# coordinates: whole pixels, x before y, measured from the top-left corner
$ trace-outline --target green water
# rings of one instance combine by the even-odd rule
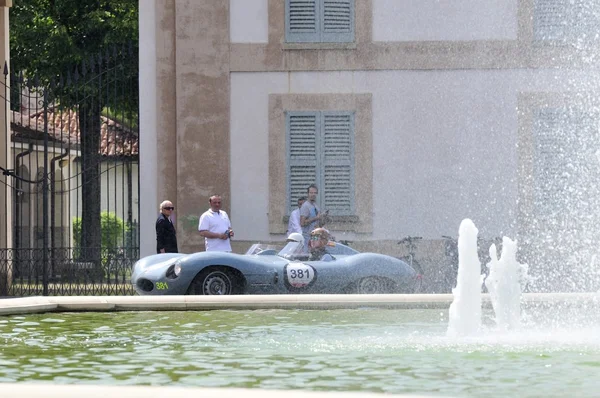
[[[328,390],[346,390],[482,397],[505,396],[534,397],[591,397],[600,395],[600,328],[594,324],[564,327],[526,325],[520,332],[504,333],[488,330],[476,337],[455,340],[446,337],[447,313],[437,310],[366,310],[297,311],[282,310],[248,311],[90,313],[69,313],[0,317],[0,382],[34,382],[161,385]]]

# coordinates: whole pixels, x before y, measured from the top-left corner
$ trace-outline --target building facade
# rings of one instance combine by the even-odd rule
[[[162,199],[175,202],[179,245],[186,253],[204,249],[197,228],[199,215],[208,208],[208,196],[221,193],[236,233],[234,251],[242,252],[254,241],[283,241],[292,206],[311,181],[319,184],[319,203],[333,215],[329,228],[338,240],[352,241],[355,247],[397,255],[404,254],[397,241],[404,236],[422,236],[421,249],[432,253],[441,248],[442,235],[456,236],[461,219],[472,218],[485,241],[508,235],[542,251],[550,244],[589,240],[596,233],[589,228],[599,216],[594,179],[600,167],[598,155],[598,92],[600,76],[597,69],[599,1],[526,0],[464,1],[329,0],[149,0],[140,3],[141,142],[141,190],[142,254],[153,253],[155,236],[152,226]]]

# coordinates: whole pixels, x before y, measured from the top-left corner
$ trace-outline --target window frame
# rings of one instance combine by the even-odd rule
[[[355,157],[354,162],[354,178],[355,216],[332,216],[327,228],[333,231],[345,231],[357,233],[372,234],[374,225],[373,168],[373,97],[371,93],[320,93],[316,94],[298,93],[269,93],[268,130],[268,182],[269,186],[268,203],[269,234],[286,234],[288,223],[286,164],[286,130],[285,111],[309,111],[317,109],[323,111],[355,111],[354,130]]]

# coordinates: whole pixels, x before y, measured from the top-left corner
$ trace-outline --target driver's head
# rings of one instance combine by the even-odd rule
[[[317,250],[322,248],[326,246],[329,240],[329,234],[327,230],[323,228],[316,228],[311,232],[309,246],[311,250]]]
[[[298,242],[304,245],[304,240],[303,235],[297,232],[292,232],[287,238],[286,242]]]

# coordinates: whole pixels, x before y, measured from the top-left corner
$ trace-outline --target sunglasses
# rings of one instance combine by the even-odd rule
[[[310,238],[310,240],[312,240],[316,241],[321,239],[321,235],[312,235]]]
[[[174,207],[165,207],[162,209],[169,210],[173,210],[176,208]]]

